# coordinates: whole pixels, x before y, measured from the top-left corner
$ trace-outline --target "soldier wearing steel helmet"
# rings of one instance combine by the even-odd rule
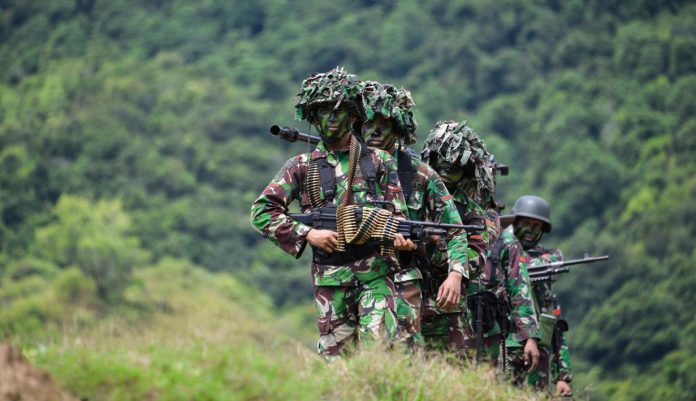
[[[552,289],[552,282],[547,280],[532,283],[532,293],[538,318],[541,326],[541,338],[540,345],[541,357],[539,367],[527,374],[527,385],[540,390],[545,390],[549,388],[550,382],[554,382],[558,395],[572,395],[572,390],[570,384],[572,377],[569,349],[564,335],[567,325],[561,316],[561,308],[557,298]],[[526,195],[519,198],[515,203],[510,215],[503,216],[503,221],[508,224],[512,224],[512,229],[522,245],[528,258],[528,266],[539,265],[563,260],[563,253],[558,249],[548,249],[539,244],[544,233],[550,232],[552,228],[549,204],[542,198],[530,195]],[[518,352],[514,350],[510,354],[510,361],[514,368],[521,371]],[[519,371],[518,376],[524,376],[526,372]]]
[[[481,224],[485,220],[483,211],[472,198],[472,194],[478,194],[488,179],[482,170],[483,162],[487,156],[480,145],[480,140],[465,122],[444,121],[436,124],[425,141],[423,151],[423,159],[436,171],[451,194],[463,224]],[[422,331],[427,343],[433,348],[449,348],[463,355],[467,347],[471,346],[471,331],[466,318],[466,297],[462,297],[457,307],[447,308],[439,304],[433,294],[424,299]],[[482,232],[469,234],[468,238],[466,259],[467,267],[464,278],[464,286],[468,285],[472,278],[476,277],[486,262],[486,249],[490,239],[488,230]],[[433,251],[431,259],[432,275],[424,280],[424,287],[438,288],[446,279],[449,265],[448,250],[443,241],[439,241]]]
[[[408,215],[411,220],[427,221],[437,221],[450,224],[461,224],[461,220],[451,196],[435,171],[427,164],[423,162],[405,146],[415,143],[417,125],[412,113],[413,100],[407,90],[373,81],[367,81],[364,90],[368,113],[367,118],[362,127],[362,135],[367,145],[385,150],[397,161],[399,176],[408,208]],[[422,290],[421,283],[424,271],[428,275],[429,265],[425,246],[421,246],[416,252],[401,254],[402,270],[394,275],[396,293],[396,307],[400,330],[400,340],[411,347],[418,346],[424,342],[421,333]],[[449,260],[447,268],[447,277],[441,284],[436,293],[431,294],[439,306],[445,309],[458,306],[461,295],[462,278],[467,275],[467,238],[465,230],[449,230],[446,243]]]
[[[370,206],[387,203],[395,215],[403,218],[406,207],[393,159],[383,151],[370,149],[360,144],[353,132],[355,123],[365,119],[365,110],[362,83],[353,75],[339,67],[328,72],[313,74],[302,82],[300,93],[295,98],[296,118],[310,122],[320,134],[322,140],[313,151],[289,159],[252,205],[251,218],[253,227],[289,254],[298,257],[309,242],[313,252],[311,271],[314,286],[319,333],[318,350],[321,355],[334,358],[360,339],[378,338],[388,340],[395,338],[397,332],[392,275],[401,269],[396,257],[368,244],[353,246],[350,251],[336,251],[340,244],[338,235],[335,231],[313,228],[293,220],[288,215],[288,205],[296,199],[304,213],[328,206],[345,205]],[[409,250],[413,247],[397,233],[394,243],[396,250]]]

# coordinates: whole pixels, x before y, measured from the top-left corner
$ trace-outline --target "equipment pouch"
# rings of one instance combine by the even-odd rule
[[[552,342],[554,331],[555,326],[558,319],[554,315],[542,313],[540,316],[539,322],[540,326],[541,337],[539,345],[549,347],[552,345]]]

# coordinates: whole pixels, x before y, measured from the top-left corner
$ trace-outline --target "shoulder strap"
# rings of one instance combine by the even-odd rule
[[[326,157],[316,158],[315,161],[317,163],[319,178],[319,183],[323,193],[325,201],[329,203],[333,202],[335,195],[336,187],[335,176],[335,172],[334,168],[328,161]]]
[[[369,188],[369,192],[373,197],[377,195],[376,186],[376,172],[375,167],[373,163],[372,156],[367,146],[362,145],[359,141],[356,141],[360,148],[360,159],[359,163],[362,176],[367,181]]]
[[[412,187],[413,171],[411,155],[407,152],[402,150],[398,150],[397,153],[398,173],[398,177],[403,191],[404,199],[408,202]]]
[[[489,259],[491,262],[491,281],[497,281],[497,270],[500,263],[500,255],[505,244],[500,235],[495,240],[492,246],[491,253]]]

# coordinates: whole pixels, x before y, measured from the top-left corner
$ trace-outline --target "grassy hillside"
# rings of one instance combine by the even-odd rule
[[[534,400],[534,396],[514,390],[503,384],[497,384],[491,373],[485,370],[475,371],[448,363],[441,357],[426,359],[395,352],[366,353],[329,364],[320,358],[306,344],[312,342],[313,333],[304,338],[296,337],[303,313],[270,313],[270,300],[225,274],[212,274],[181,261],[166,260],[158,265],[137,270],[136,284],[126,291],[124,305],[131,313],[109,309],[91,310],[96,315],[87,323],[79,323],[79,313],[74,314],[75,321],[68,319],[49,333],[38,333],[34,336],[15,339],[30,360],[50,373],[65,388],[81,398],[97,401],[106,400],[299,400],[337,399],[348,400],[446,400],[451,398],[485,400]],[[68,308],[67,303],[53,306]]]
[[[545,245],[560,245],[569,257],[587,252],[612,254],[611,264],[578,270],[558,281],[559,294],[571,326],[570,345],[576,367],[576,388],[592,384],[597,400],[691,400],[696,392],[696,326],[688,305],[695,303],[696,177],[696,4],[682,0],[533,0],[430,0],[352,0],[331,4],[319,0],[293,1],[75,0],[0,0],[0,277],[28,277],[2,290],[21,301],[2,305],[0,335],[16,338],[52,329],[63,316],[73,316],[76,325],[90,325],[101,302],[120,308],[120,316],[136,313],[119,299],[133,272],[167,258],[183,259],[212,271],[225,271],[263,288],[276,306],[303,305],[312,296],[306,261],[293,260],[255,233],[248,224],[249,205],[281,164],[303,147],[281,143],[267,134],[269,124],[293,124],[291,98],[306,74],[342,65],[362,77],[406,86],[414,95],[421,139],[438,119],[467,119],[501,161],[511,165],[511,176],[500,180],[500,196],[509,206],[518,196],[534,192],[550,200],[555,228]],[[71,313],[47,296],[48,287],[84,306]],[[84,296],[90,287],[98,296]]]

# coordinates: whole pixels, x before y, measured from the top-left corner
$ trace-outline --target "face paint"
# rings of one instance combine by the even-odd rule
[[[443,182],[448,189],[454,188],[464,176],[464,169],[458,164],[453,164],[446,162],[438,162],[437,165],[436,171],[441,178]]]
[[[340,107],[334,110],[333,105],[322,105],[316,109],[315,127],[320,134],[322,141],[328,144],[333,144],[338,142],[350,131],[351,115],[349,111],[344,107]]]
[[[366,144],[370,147],[378,148],[387,151],[391,151],[399,136],[396,130],[392,119],[383,117],[381,114],[376,114],[372,120],[364,122],[362,128],[362,136]]]
[[[519,218],[514,224],[514,233],[515,235],[523,246],[523,248],[528,249],[534,247],[539,240],[540,240],[543,233],[543,223],[538,220],[526,218]]]

